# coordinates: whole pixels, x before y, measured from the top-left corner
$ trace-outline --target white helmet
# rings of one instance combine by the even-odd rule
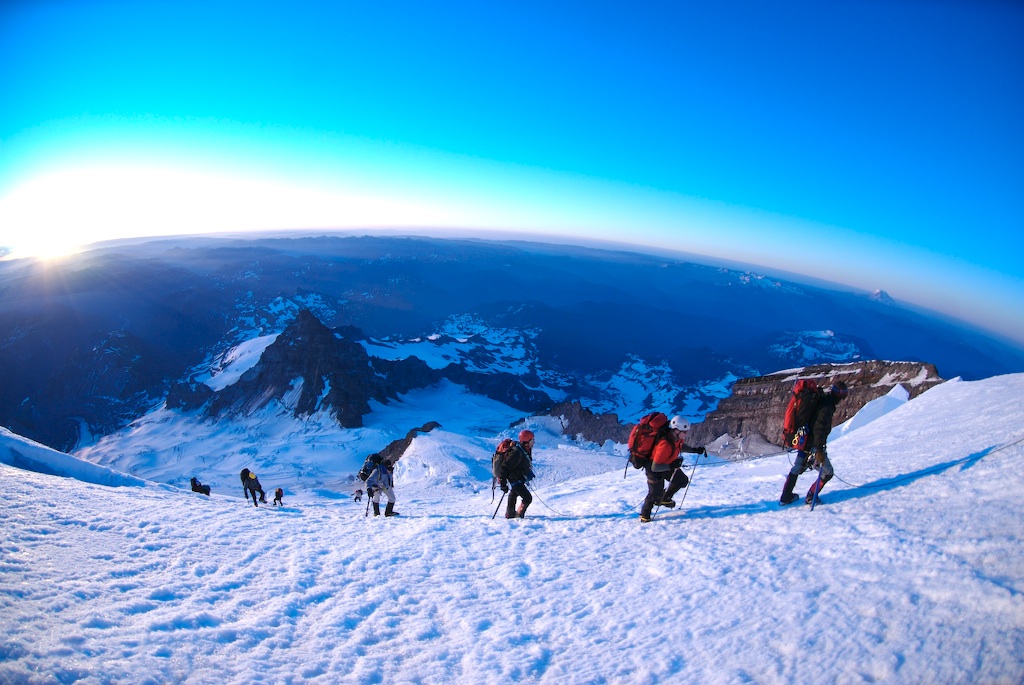
[[[675,415],[670,422],[670,427],[674,430],[685,432],[689,431],[691,426],[690,422],[684,417],[680,415]]]

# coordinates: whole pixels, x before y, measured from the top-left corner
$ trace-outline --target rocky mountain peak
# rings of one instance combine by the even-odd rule
[[[873,292],[870,296],[870,299],[888,305],[895,305],[896,303],[894,299],[884,290],[878,289]]]
[[[437,371],[415,356],[393,361],[370,356],[361,342],[364,334],[351,326],[331,330],[308,310],[301,310],[294,319],[263,352],[258,362],[233,384],[214,394],[207,410],[212,415],[255,412],[272,400],[282,401],[298,417],[320,411],[330,411],[343,427],[359,427],[372,399],[384,403],[412,389],[427,387],[445,378],[467,387],[470,391],[498,399],[512,406],[532,410],[550,403],[550,398],[543,392],[526,386],[518,376],[506,373],[478,373],[454,363]],[[193,401],[203,396],[196,393],[194,399],[182,391],[185,401]]]
[[[365,349],[355,341],[337,336],[308,310],[300,310],[296,317],[263,353],[258,363],[242,375],[239,381],[216,394],[209,411],[213,414],[256,411],[272,399],[282,400],[293,410],[296,416],[307,415],[321,409],[333,412],[342,426],[355,427],[362,425],[362,416],[369,411],[369,399],[386,396],[387,392],[372,367]]]

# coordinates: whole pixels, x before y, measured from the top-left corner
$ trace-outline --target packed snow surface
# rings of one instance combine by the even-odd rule
[[[637,513],[646,482],[613,450],[575,445],[549,431],[539,431],[533,504],[525,520],[494,519],[487,460],[496,438],[468,428],[500,423],[504,415],[470,417],[417,438],[397,469],[398,518],[365,516],[365,504],[303,488],[280,508],[247,504],[238,483],[217,484],[210,498],[155,481],[168,467],[121,454],[118,464],[134,476],[100,476],[105,465],[73,466],[67,457],[4,432],[0,438],[0,683],[859,683],[1021,683],[1024,679],[1024,406],[1024,374],[970,382],[948,382],[893,407],[829,443],[836,474],[816,507],[776,504],[791,458],[785,454],[735,463],[700,458],[681,507],[658,510],[653,523],[641,524]],[[260,476],[270,499],[273,488],[299,476],[283,467]],[[201,474],[211,466],[184,449],[174,469]],[[815,479],[811,471],[799,479],[801,494]]]

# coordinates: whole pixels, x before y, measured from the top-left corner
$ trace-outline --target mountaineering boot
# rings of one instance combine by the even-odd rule
[[[831,479],[831,475],[821,478],[820,483],[817,479],[808,491],[805,500],[805,504],[811,504],[817,494],[820,497],[820,492],[824,487],[827,482]]]
[[[372,505],[374,514],[374,516],[379,516],[380,514],[379,504],[373,501]]]
[[[673,478],[669,486],[663,496],[660,506],[671,508],[675,506],[674,497],[680,490],[688,486],[689,480],[685,473],[680,471],[678,475],[680,475],[682,479]]]
[[[649,515],[641,514],[640,517],[640,522],[645,523],[646,523],[651,521],[651,517]]]
[[[783,506],[787,505],[795,501],[799,497],[793,493],[793,490],[797,481],[798,476],[791,473],[787,477],[779,503]]]
[[[385,511],[385,516],[388,517],[401,515],[393,510],[394,502],[389,501],[386,506]]]
[[[520,505],[518,509],[516,511],[516,517],[521,519],[525,517],[525,513],[526,507],[525,505]]]

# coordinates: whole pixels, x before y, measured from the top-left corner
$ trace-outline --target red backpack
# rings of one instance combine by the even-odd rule
[[[632,429],[627,443],[630,455],[630,462],[637,470],[651,464],[651,456],[655,443],[669,431],[669,418],[662,412],[652,412],[641,419]]]
[[[813,417],[820,397],[820,391],[816,382],[811,379],[800,379],[795,383],[787,405],[782,429],[783,445],[788,449],[802,450],[804,446],[807,434],[807,428]]]

